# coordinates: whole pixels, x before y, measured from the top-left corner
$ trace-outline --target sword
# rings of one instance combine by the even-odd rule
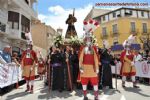
[[[48,66],[47,70],[48,68],[48,76],[47,74],[48,78],[48,82],[49,92],[50,92],[51,83],[50,79],[51,81],[51,77],[50,73],[51,75],[50,71],[50,67],[51,67],[49,62]]]
[[[72,81],[70,73],[70,67],[68,59],[66,62],[67,64],[68,73],[69,83],[71,91],[72,91],[72,88],[73,90],[71,79]]]

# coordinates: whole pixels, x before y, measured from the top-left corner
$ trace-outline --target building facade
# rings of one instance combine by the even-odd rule
[[[34,23],[32,23],[31,31],[34,47],[34,51],[35,49],[38,53],[40,51],[42,53],[43,57],[47,57],[46,56],[48,52],[50,47],[53,45],[54,37],[58,35],[58,34],[51,26],[47,25],[45,25],[45,23],[40,22],[42,21],[36,20],[38,21],[34,21]]]
[[[84,21],[88,21],[89,20],[97,17],[111,11],[111,10],[102,9],[98,9],[93,7],[87,15],[84,20]]]
[[[30,31],[31,29],[31,21],[37,19],[37,13],[34,9],[33,5],[37,3],[37,0],[0,0],[0,49],[4,49],[2,48],[6,45],[8,45],[12,46],[12,50],[17,52],[20,53],[22,48],[24,50],[27,42],[26,41],[25,33]]]
[[[129,35],[133,34],[137,35],[136,43],[135,44],[140,44],[141,47],[142,45],[140,38],[146,38],[147,34],[150,34],[150,11],[147,9],[129,8],[120,8],[106,13],[97,17],[94,18],[94,19],[99,21],[100,24],[96,31],[94,33],[95,37],[96,36],[99,47],[103,47],[103,41],[108,41],[110,47],[116,46],[117,45],[121,47],[117,47],[119,51],[120,50],[123,48],[121,46],[123,42],[127,39]],[[139,46],[134,48],[140,48],[139,45],[137,45]]]

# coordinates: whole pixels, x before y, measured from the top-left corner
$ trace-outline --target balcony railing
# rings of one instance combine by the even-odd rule
[[[130,33],[134,35],[137,35],[139,33],[139,29],[130,29]]]
[[[103,34],[102,32],[101,37],[103,39],[107,39],[108,38],[108,34],[107,33]]]
[[[21,39],[19,30],[17,29],[15,29],[9,28],[8,33],[8,37],[12,39]]]
[[[145,35],[150,34],[150,29],[146,29],[148,30],[142,30],[142,35]]]
[[[113,32],[111,31],[110,30],[111,37],[118,37],[119,35],[119,31],[117,30]]]

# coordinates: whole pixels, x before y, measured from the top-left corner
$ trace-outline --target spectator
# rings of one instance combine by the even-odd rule
[[[2,57],[2,51],[0,51],[0,64],[6,64],[6,62]]]
[[[7,63],[11,63],[11,48],[8,44],[7,46],[5,46],[1,54],[2,57]]]
[[[18,54],[15,52],[12,54],[12,62],[13,62],[19,67],[20,66]]]
[[[134,59],[135,62],[140,61],[142,61],[142,57],[139,51],[135,50],[135,54]]]

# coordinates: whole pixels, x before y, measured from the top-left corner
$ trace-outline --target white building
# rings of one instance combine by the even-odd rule
[[[0,49],[3,49],[3,46],[9,44],[11,46],[12,46],[13,51],[18,51],[16,52],[20,53],[21,49],[19,48],[24,49],[26,44],[26,40],[25,33],[31,30],[31,22],[37,19],[37,13],[34,9],[33,7],[36,3],[37,5],[37,0],[0,0]]]

